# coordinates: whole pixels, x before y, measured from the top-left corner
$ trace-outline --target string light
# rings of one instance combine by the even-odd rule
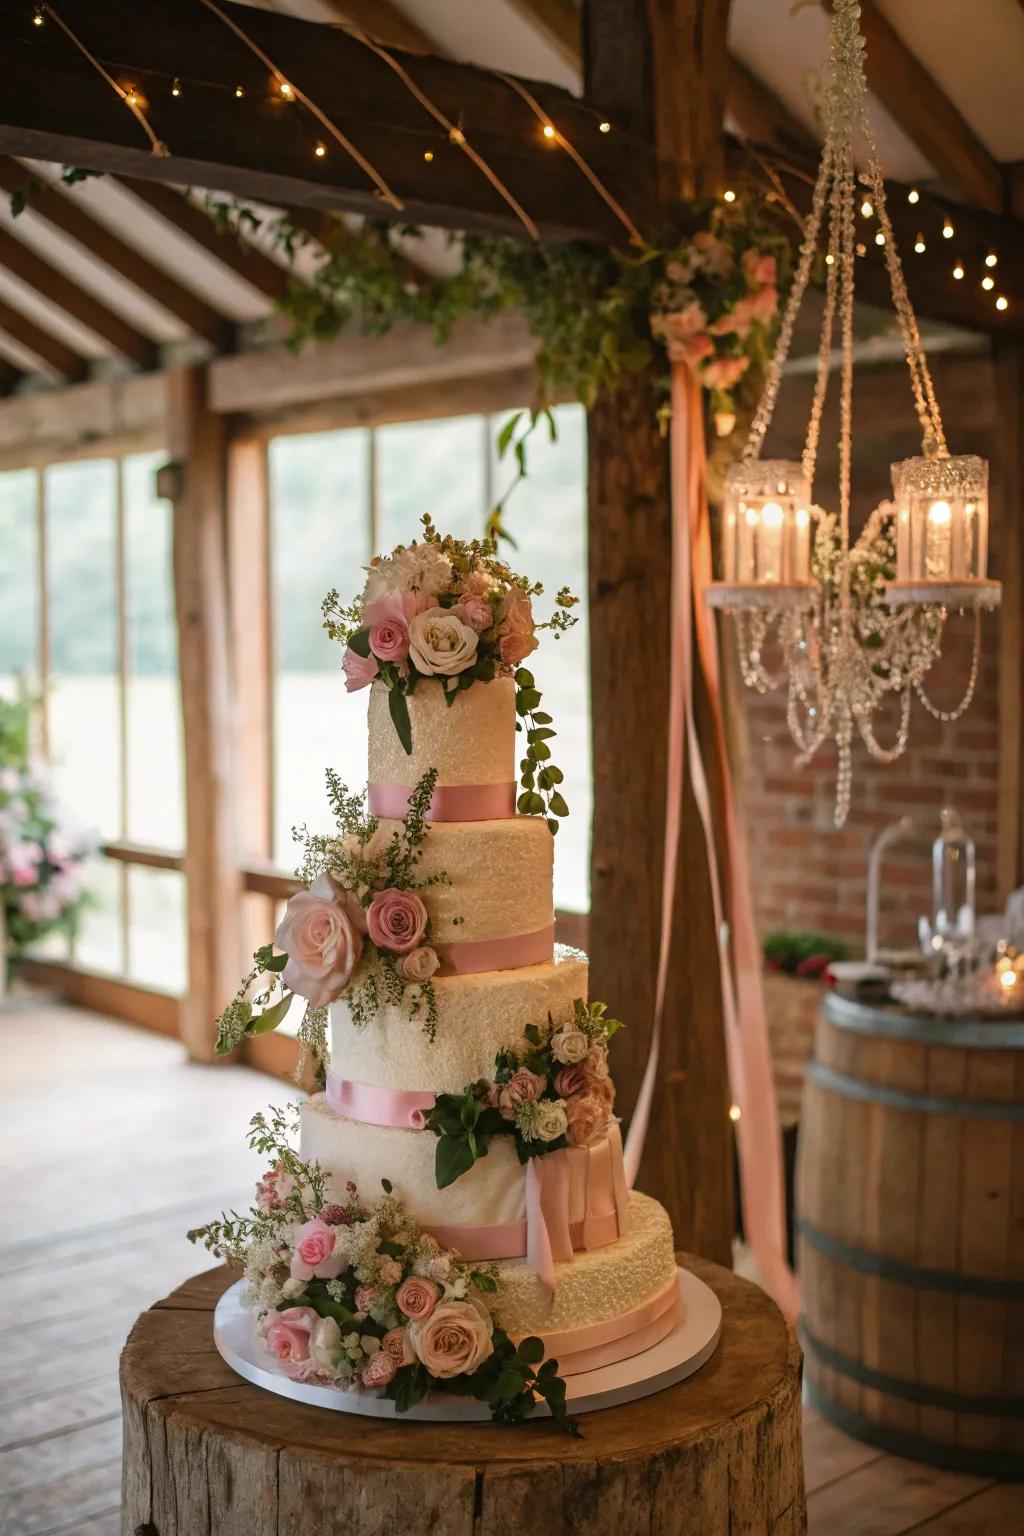
[[[942,233],[944,238],[952,238],[955,232],[954,227],[950,220],[946,218],[943,225]]]
[[[997,310],[1004,311],[1008,308],[1008,299],[1004,296],[1000,295],[995,302],[995,306]]]
[[[423,155],[424,162],[431,163],[434,159],[434,152],[430,150],[426,150]]]
[[[36,5],[33,20],[35,26],[41,27],[45,24],[44,8],[42,5]]]
[[[875,239],[875,244],[878,246],[884,246],[886,243],[886,237],[883,231],[879,230],[876,234]]]
[[[869,218],[873,215],[874,211],[873,205],[869,199],[865,199],[860,206],[860,211],[863,217]]]
[[[962,280],[965,275],[965,270],[961,263],[957,263],[954,267],[952,273],[955,280]]]
[[[278,88],[279,94],[286,100],[291,102],[294,98],[294,89],[288,81],[281,79],[278,84]]]
[[[734,190],[730,189],[726,189],[723,193],[723,200],[728,203],[733,203],[736,199],[736,194]]]
[[[552,142],[555,139],[556,131],[552,124],[548,123],[543,125],[542,132],[545,139]]]
[[[863,257],[866,255],[867,249],[863,243],[857,243],[855,249],[857,257]]]
[[[919,201],[920,195],[916,188],[911,188],[908,192],[908,202],[911,204],[915,204]]]
[[[826,265],[830,266],[834,264],[835,260],[834,255],[829,251],[825,256],[825,261]]]
[[[915,252],[919,254],[924,252],[926,249],[926,245],[922,234],[918,233],[915,240],[914,248]]]
[[[180,80],[176,78],[172,83],[171,92],[172,97],[177,98],[182,95]]]
[[[125,93],[124,100],[129,107],[134,107],[142,105],[139,97],[134,88],[130,87]]]
[[[994,278],[989,275],[985,275],[982,279],[981,284],[982,288],[987,291],[991,291],[995,285]]]
[[[990,268],[996,267],[998,261],[998,257],[996,253],[990,251],[985,258],[985,265]]]
[[[607,120],[602,120],[598,125],[600,133],[608,134],[611,130],[611,123]]]
[[[236,99],[242,99],[244,96],[244,89],[241,85],[235,87],[234,94]]]
[[[327,153],[326,145],[321,141],[317,141],[314,150],[315,157],[321,158],[325,157]]]
[[[729,1119],[734,1123],[739,1121],[741,1117],[741,1110],[739,1106],[734,1104],[729,1107]]]

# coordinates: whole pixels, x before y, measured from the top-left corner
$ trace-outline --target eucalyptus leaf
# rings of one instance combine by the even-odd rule
[[[260,1035],[271,1032],[283,1022],[289,1011],[295,995],[288,990],[278,1002],[264,1009],[251,1023],[249,1032],[253,1035]]]
[[[476,1158],[465,1137],[454,1137],[445,1135],[438,1139],[435,1157],[435,1179],[438,1190],[449,1186],[470,1169],[474,1165]]]
[[[401,744],[407,755],[412,755],[412,731],[407,700],[404,694],[398,688],[392,688],[388,693],[389,712]]]

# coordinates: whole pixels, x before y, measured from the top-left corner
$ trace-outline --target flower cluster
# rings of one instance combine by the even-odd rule
[[[413,750],[407,699],[424,677],[439,680],[449,705],[472,684],[512,675],[538,646],[538,632],[548,628],[556,637],[577,621],[571,611],[578,601],[566,588],[558,592],[553,616],[542,624],[534,618],[532,599],[543,592],[542,585],[520,576],[496,556],[493,541],[441,537],[425,515],[423,540],[397,547],[389,556],[375,558],[369,567],[363,594],[344,607],[336,590],[329,593],[323,604],[325,629],[346,647],[343,664],[348,692],[379,682],[388,689],[391,716],[406,752]]]
[[[513,1135],[520,1162],[569,1146],[590,1146],[606,1135],[612,1117],[615,1092],[608,1068],[608,1041],[622,1023],[607,1017],[606,1004],[575,999],[572,1018],[556,1024],[550,1016],[545,1027],[528,1025],[523,1048],[503,1051],[496,1056],[494,1077],[468,1085],[462,1095],[439,1094],[425,1121],[426,1127],[438,1136],[435,1166],[436,1184],[443,1189],[469,1170],[478,1158],[486,1154],[493,1135]]]
[[[736,422],[731,392],[752,366],[762,366],[769,352],[779,306],[777,236],[758,240],[746,222],[726,207],[715,210],[708,227],[699,229],[674,252],[666,253],[662,278],[653,295],[652,332],[665,346],[671,359],[684,361],[693,369],[702,385],[712,393],[712,405],[719,434],[728,436]]]
[[[241,1266],[246,1274],[242,1302],[258,1313],[258,1332],[268,1353],[289,1378],[352,1390],[378,1391],[394,1401],[398,1412],[410,1409],[430,1391],[448,1391],[481,1399],[502,1422],[516,1422],[530,1414],[538,1396],[547,1400],[556,1419],[569,1429],[574,1427],[566,1415],[564,1382],[557,1376],[557,1362],[543,1360],[543,1344],[536,1338],[513,1344],[484,1297],[497,1291],[494,1266],[469,1265],[418,1227],[385,1179],[381,1196],[369,1205],[360,1200],[354,1182],[345,1184],[343,1204],[326,1198],[326,1179],[318,1165],[304,1163],[290,1147],[294,1124],[286,1112],[272,1111],[270,1121],[260,1114],[253,1120],[250,1145],[276,1159],[257,1187],[256,1203],[245,1218],[232,1214],[188,1234],[218,1256]]]
[[[428,828],[426,817],[437,776],[433,770],[424,775],[411,794],[406,818],[389,836],[366,810],[365,795],[351,795],[331,770],[327,771],[328,797],[338,826],[335,835],[323,836],[297,828],[295,835],[305,846],[299,874],[305,886],[290,898],[273,943],[255,952],[253,966],[218,1022],[217,1051],[225,1055],[245,1038],[274,1029],[283,1022],[296,995],[308,1003],[299,1037],[321,1063],[326,1059],[326,1025],[330,1003],[345,995],[357,1025],[369,1020],[385,1000],[401,1004],[433,1034],[436,1023],[436,999],[432,979],[439,966],[429,914],[420,891],[447,878],[442,874],[419,879],[417,867]],[[264,977],[263,991],[253,992]]]
[[[13,957],[57,928],[72,935],[86,899],[82,884],[82,864],[92,851],[91,841],[62,829],[47,775],[30,753],[31,700],[23,690],[15,700],[0,700],[0,896],[9,952]]]

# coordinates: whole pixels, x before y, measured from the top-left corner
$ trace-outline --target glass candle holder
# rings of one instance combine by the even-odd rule
[[[987,567],[988,535],[988,463],[973,454],[938,458],[913,457],[891,466],[897,517],[897,583],[961,583],[984,580]]]
[[[723,583],[730,586],[765,585],[804,585],[810,582],[811,531],[810,488],[801,464],[782,460],[767,460],[734,464],[727,470],[723,514]]]

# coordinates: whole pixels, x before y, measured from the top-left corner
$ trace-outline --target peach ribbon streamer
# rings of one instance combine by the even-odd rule
[[[685,763],[705,834],[715,924],[718,935],[727,1062],[733,1099],[740,1111],[737,1131],[745,1234],[767,1288],[786,1315],[795,1316],[799,1306],[796,1282],[786,1260],[785,1192],[778,1118],[762,988],[760,947],[754,917],[748,859],[727,761],[716,636],[703,594],[711,577],[710,525],[705,489],[706,454],[700,384],[682,360],[671,359],[671,438],[672,574],[669,736],[661,931],[651,1047],[625,1148],[625,1170],[630,1186],[635,1182],[647,1133],[658,1069],[664,1018],[680,840]],[[723,893],[717,854],[719,840],[696,725],[694,706],[694,631],[713,721],[713,750],[723,789],[721,841],[727,876],[727,894]]]

